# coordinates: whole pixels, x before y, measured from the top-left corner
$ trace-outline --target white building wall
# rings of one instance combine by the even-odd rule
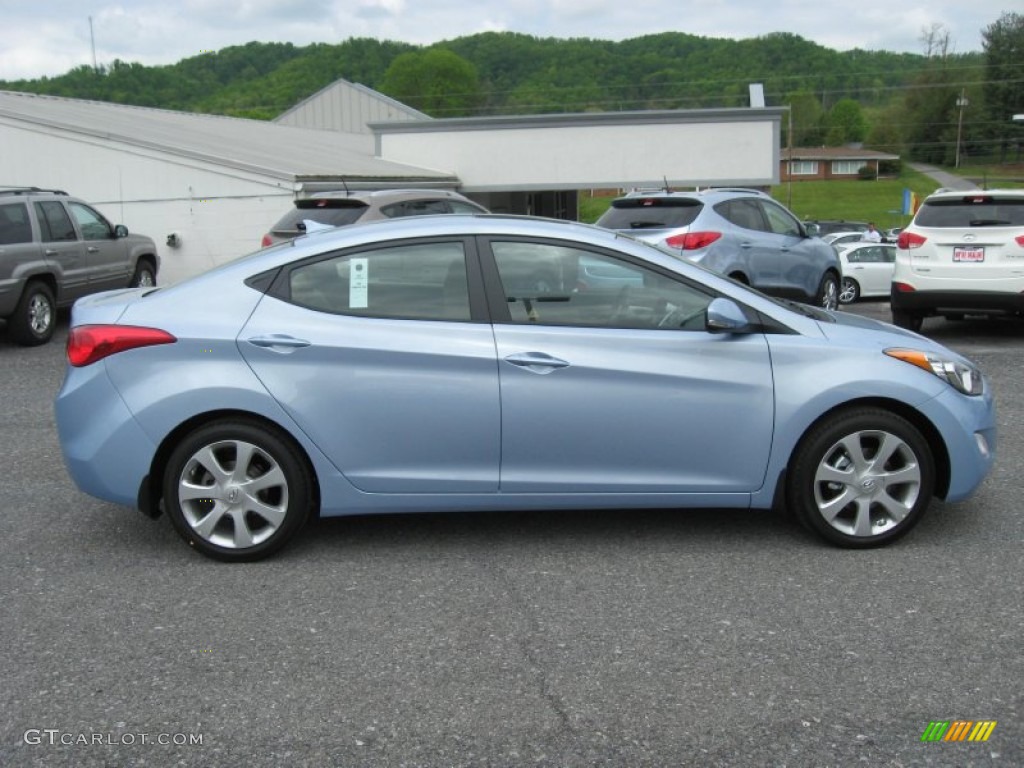
[[[32,186],[61,189],[92,204],[113,222],[154,238],[161,261],[160,283],[171,283],[259,248],[261,237],[292,204],[294,183],[100,139],[34,126],[29,130],[22,124],[0,120],[0,186]],[[176,232],[181,246],[174,248],[166,246],[167,236]]]
[[[437,121],[433,125],[377,124],[378,152],[382,158],[457,173],[465,191],[569,189],[633,186],[662,186],[666,181],[673,186],[740,185],[752,186],[778,183],[779,117],[775,114],[760,119],[641,122],[556,124],[545,125],[523,121],[522,125],[480,122],[468,128],[457,121]]]

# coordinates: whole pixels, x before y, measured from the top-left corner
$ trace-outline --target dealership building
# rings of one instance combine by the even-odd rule
[[[0,186],[60,189],[91,203],[113,222],[156,239],[162,262],[161,282],[173,282],[258,248],[263,234],[298,199],[327,189],[444,188],[459,191],[495,211],[575,219],[577,195],[596,189],[713,186],[763,186],[779,182],[781,107],[540,115],[536,116],[434,119],[358,84],[338,81],[269,122],[12,92],[0,92]]]

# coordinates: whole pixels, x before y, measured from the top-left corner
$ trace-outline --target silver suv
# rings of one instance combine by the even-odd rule
[[[350,192],[344,191],[326,192],[295,200],[295,207],[283,216],[262,239],[261,246],[266,247],[294,238],[306,232],[306,222],[311,221],[329,227],[345,226],[359,222],[419,215],[489,213],[486,209],[455,192],[443,190],[394,189]]]
[[[105,290],[135,286],[155,286],[159,262],[154,240],[140,235],[130,235],[123,225],[112,225],[94,208],[62,191],[28,188],[0,187],[0,319],[6,320],[10,337],[17,343],[28,346],[43,344],[51,338],[55,328],[57,308],[71,305],[78,297]]]
[[[892,279],[890,299],[894,324],[918,332],[925,317],[935,315],[956,319],[968,314],[1024,315],[1024,189],[995,190],[941,191],[926,197],[911,223],[898,236],[895,268]]]
[[[731,277],[766,293],[834,309],[838,307],[841,266],[835,249],[817,237],[812,237],[796,217],[766,194],[750,189],[710,189],[698,192],[639,192],[614,200],[611,206],[596,222],[598,226],[627,233],[639,239],[666,247],[680,257]]]

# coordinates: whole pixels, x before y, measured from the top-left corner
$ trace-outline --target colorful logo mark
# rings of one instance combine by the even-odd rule
[[[958,741],[984,742],[988,740],[997,725],[997,721],[931,721],[922,734],[920,740],[924,742],[947,741]]]

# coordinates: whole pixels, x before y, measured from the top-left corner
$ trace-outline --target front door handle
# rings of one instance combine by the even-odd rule
[[[299,348],[307,347],[311,345],[310,341],[293,337],[285,334],[267,334],[269,335],[253,337],[246,340],[248,343],[258,347],[270,349],[281,352],[289,352]]]
[[[504,358],[505,362],[538,374],[547,374],[557,369],[569,367],[571,363],[540,352],[529,352],[525,353],[515,353]]]

